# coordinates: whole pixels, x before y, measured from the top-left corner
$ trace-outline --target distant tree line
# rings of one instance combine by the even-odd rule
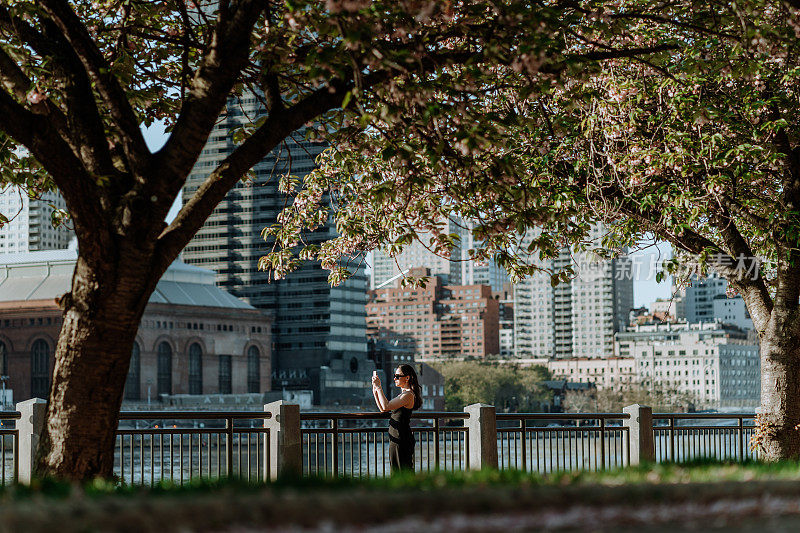
[[[607,388],[603,389],[575,390],[567,391],[564,401],[564,409],[568,412],[584,413],[591,412],[621,412],[625,406],[636,404],[651,406],[654,412],[687,412],[691,408],[700,406],[700,400],[692,393],[664,387],[659,385],[645,386],[639,383],[631,383],[620,389]]]
[[[544,381],[550,380],[552,376],[546,367],[540,366],[523,367],[516,365],[469,360],[437,363],[432,366],[445,377],[446,410],[451,411],[461,411],[467,404],[482,403],[494,405],[498,411],[513,412],[531,412],[541,410],[543,403],[550,403],[550,394],[543,385]]]

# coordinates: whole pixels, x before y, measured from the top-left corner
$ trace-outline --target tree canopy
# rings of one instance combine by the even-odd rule
[[[158,279],[233,186],[246,177],[250,169],[297,130],[330,140],[334,132],[381,132],[394,137],[398,156],[418,150],[424,132],[456,130],[468,156],[497,137],[495,132],[517,123],[492,102],[518,98],[511,89],[525,81],[528,95],[558,86],[558,80],[614,57],[649,56],[674,47],[668,43],[644,44],[624,32],[625,16],[610,25],[616,33],[600,38],[597,33],[607,26],[599,3],[533,3],[517,0],[471,1],[381,0],[168,0],[162,3],[131,0],[0,0],[0,184],[20,184],[31,194],[56,189],[63,195],[78,240],[79,254],[71,289],[58,300],[65,317],[55,354],[55,369],[37,462],[40,473],[78,479],[111,474],[115,430],[130,354],[141,316]],[[240,99],[257,99],[260,111],[232,136],[233,150],[188,197],[174,221],[163,222],[217,123],[236,110]],[[140,127],[161,119],[170,133],[163,147],[153,153],[147,148]],[[327,195],[313,187],[293,200],[293,210],[302,211]],[[295,262],[291,253],[268,260],[278,273]],[[343,244],[352,233],[345,231],[331,247],[346,252],[362,244]],[[318,224],[327,214],[322,208],[307,211]],[[298,180],[286,176],[282,188],[293,192]],[[497,122],[471,122],[484,111]],[[366,242],[376,245],[380,236],[372,231]],[[284,215],[280,221],[291,231],[292,218]],[[433,102],[441,101],[442,123]],[[335,193],[334,201],[354,206]],[[353,149],[371,151],[366,142]],[[408,166],[409,176],[422,175]],[[316,258],[312,249],[301,257]],[[660,9],[643,3],[644,11]]]
[[[702,7],[674,2],[656,14],[645,12],[641,2],[617,2],[587,14],[599,23],[587,32],[611,46],[617,38],[645,47],[664,47],[667,52],[649,56],[620,57],[556,77],[531,77],[531,66],[521,61],[495,68],[498,84],[460,99],[434,89],[390,121],[363,121],[338,130],[319,171],[294,184],[300,198],[319,190],[331,191],[337,200],[334,212],[342,237],[319,255],[329,264],[380,244],[393,254],[422,232],[432,231],[431,248],[446,255],[456,244],[443,230],[443,222],[449,215],[478,222],[474,232],[482,246],[472,252],[479,259],[495,258],[517,278],[535,272],[531,254],[554,255],[563,245],[585,239],[591,221],[604,221],[612,231],[594,247],[612,253],[653,233],[708,265],[723,269],[737,286],[773,286],[777,262],[795,243],[796,214],[786,205],[784,181],[789,173],[797,118],[798,41],[794,11],[780,2],[712,3]],[[289,210],[283,224],[271,232],[294,244],[317,207],[303,202]],[[732,273],[742,256],[748,271],[759,271],[747,260],[757,255],[764,280],[749,284]],[[521,247],[524,234],[533,227],[543,230],[528,247]],[[776,243],[769,233],[779,229],[782,242]]]
[[[70,292],[59,299],[64,317],[38,461],[41,473],[77,478],[110,474],[117,415],[137,325],[158,279],[231,188],[284,139],[301,129],[333,146],[318,172],[304,179],[283,176],[281,187],[294,201],[266,236],[278,245],[261,263],[281,277],[303,260],[320,260],[336,283],[348,274],[342,262],[379,245],[395,252],[422,231],[433,233],[432,248],[446,255],[455,240],[441,230],[441,219],[451,214],[478,222],[474,236],[484,244],[473,257],[496,259],[516,277],[535,271],[530,255],[551,257],[565,244],[584,240],[590,223],[600,219],[612,229],[601,248],[611,253],[648,231],[721,271],[744,297],[762,340],[763,431],[773,443],[771,457],[800,456],[800,339],[797,205],[800,183],[797,135],[798,12],[788,3],[759,0],[703,3],[646,1],[574,2],[379,0],[210,0],[150,2],[130,0],[22,0],[0,1],[0,184],[19,183],[32,192],[59,189],[78,238],[79,256]],[[235,109],[239,98],[256,98],[262,110],[233,136],[234,149],[191,195],[170,224],[163,221],[218,121]],[[333,215],[340,235],[325,245],[303,247],[303,234]],[[152,154],[145,144],[140,127],[158,119],[169,125],[166,145]],[[520,233],[538,227],[530,245],[521,246]]]
[[[692,262],[701,272],[712,267],[728,279],[732,291],[742,294],[761,340],[762,410],[759,427],[770,443],[768,457],[800,456],[800,355],[800,146],[799,141],[800,34],[798,3],[754,0],[742,2],[675,2],[659,4],[626,1],[579,7],[591,22],[566,49],[571,51],[588,43],[664,50],[660,54],[620,56],[548,77],[534,58],[492,66],[496,84],[461,99],[433,88],[421,101],[406,104],[401,115],[340,129],[319,170],[296,185],[297,197],[328,190],[336,200],[334,212],[341,236],[326,247],[304,247],[303,254],[319,257],[332,269],[332,281],[340,280],[352,255],[379,245],[392,254],[423,233],[432,233],[430,248],[446,256],[456,246],[455,237],[444,232],[442,221],[451,215],[476,222],[472,233],[482,247],[469,251],[477,260],[495,259],[516,279],[540,270],[538,259],[553,257],[568,244],[594,248],[599,254],[612,255],[650,235],[670,242],[679,255],[669,268]],[[287,211],[281,226],[267,230],[282,244],[263,263],[280,271],[292,267],[288,258],[317,208],[303,203]],[[587,241],[591,223],[601,221],[608,230],[601,243]],[[570,272],[553,272],[553,283],[569,278]],[[482,77],[471,82],[486,88],[492,78]]]

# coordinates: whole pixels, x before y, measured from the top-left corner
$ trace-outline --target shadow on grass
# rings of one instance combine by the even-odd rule
[[[30,486],[12,485],[0,488],[0,502],[35,497],[62,499],[77,495],[81,497],[159,495],[188,496],[222,492],[229,493],[245,493],[294,491],[331,492],[359,490],[389,492],[491,487],[553,487],[601,485],[701,483],[763,479],[800,479],[800,465],[797,461],[763,462],[752,460],[741,462],[724,461],[711,458],[697,458],[689,461],[652,463],[601,471],[588,471],[582,470],[541,474],[517,470],[441,471],[426,473],[401,473],[385,478],[324,477],[310,476],[280,478],[271,482],[249,483],[240,479],[217,478],[196,478],[182,484],[165,481],[148,486],[122,484],[114,480],[97,479],[83,484],[66,482],[53,479],[35,479]]]

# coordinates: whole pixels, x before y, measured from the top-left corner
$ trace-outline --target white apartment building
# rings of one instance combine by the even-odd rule
[[[627,357],[611,357],[609,358],[585,358],[551,359],[547,361],[547,368],[553,375],[553,379],[564,379],[572,382],[587,383],[594,383],[597,389],[622,389],[637,381],[634,358]]]
[[[740,294],[733,298],[729,298],[725,295],[715,296],[712,302],[714,318],[718,319],[725,323],[733,324],[742,329],[754,329],[753,323],[744,301]]]
[[[728,287],[727,280],[713,273],[705,277],[692,279],[690,284],[686,288],[679,290],[678,304],[675,308],[676,312],[671,314],[679,319],[684,319],[690,323],[712,321],[716,319],[726,323],[733,324],[743,329],[753,329],[753,324],[742,297],[738,294],[732,298],[728,297],[726,292]],[[658,302],[654,302],[653,306],[657,306]]]
[[[549,277],[544,275],[530,277],[514,284],[513,294],[514,302],[514,348],[516,357],[551,357],[556,353],[555,346],[555,289],[551,286]]]
[[[702,278],[693,278],[690,283],[683,291],[684,309],[685,315],[677,318],[685,318],[689,323],[704,322],[710,322],[715,318],[713,302],[716,297],[726,295],[727,284],[727,280],[713,274]]]
[[[760,400],[760,370],[759,347],[749,342],[747,332],[737,327],[717,321],[703,323],[651,324],[633,326],[615,336],[619,357],[633,358],[638,382],[645,386],[658,384],[661,388],[672,389],[692,394],[702,407],[756,407]]]
[[[40,199],[31,200],[25,192],[15,186],[8,186],[0,189],[0,212],[8,218],[9,222],[0,228],[0,254],[15,253],[24,253],[34,251],[60,249],[66,249],[75,233],[63,224],[56,228],[53,227],[51,215],[55,209],[66,209],[66,203],[58,193],[52,192],[44,193]]]
[[[500,354],[503,357],[512,357],[514,354],[514,335],[513,322],[501,321],[500,323],[499,332]]]
[[[593,358],[614,356],[614,334],[627,326],[629,312],[633,306],[633,270],[628,256],[624,254],[614,259],[600,259],[590,253],[563,250],[556,259],[537,260],[538,266],[555,273],[572,264],[576,271],[575,277],[569,282],[552,287],[548,273],[532,276],[514,285],[514,314],[515,348],[517,357]],[[593,227],[590,237],[598,242],[602,236],[603,227]],[[523,238],[523,248],[531,239]]]

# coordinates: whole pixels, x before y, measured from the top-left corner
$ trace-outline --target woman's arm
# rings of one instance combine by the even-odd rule
[[[397,409],[401,407],[405,407],[410,409],[413,408],[414,398],[413,393],[409,392],[404,392],[399,395],[388,402],[384,411],[391,411]]]
[[[404,392],[389,401],[381,389],[372,389],[379,409],[382,412],[392,411],[401,407],[413,408],[414,394],[409,392]]]
[[[414,397],[413,393],[407,392],[402,393],[390,401],[387,399],[385,394],[382,389],[380,379],[376,376],[372,377],[373,393],[374,398],[379,411],[384,412],[391,411],[401,407],[413,408],[414,401]]]
[[[385,396],[382,391],[383,390],[379,387],[373,387],[373,396],[379,411],[382,411],[381,404],[381,395],[383,398],[384,403],[385,401]]]
[[[377,406],[379,411],[383,412],[386,410],[385,408],[388,402],[384,393],[382,389],[380,380],[377,376],[373,376],[372,381],[372,385],[373,395]]]

